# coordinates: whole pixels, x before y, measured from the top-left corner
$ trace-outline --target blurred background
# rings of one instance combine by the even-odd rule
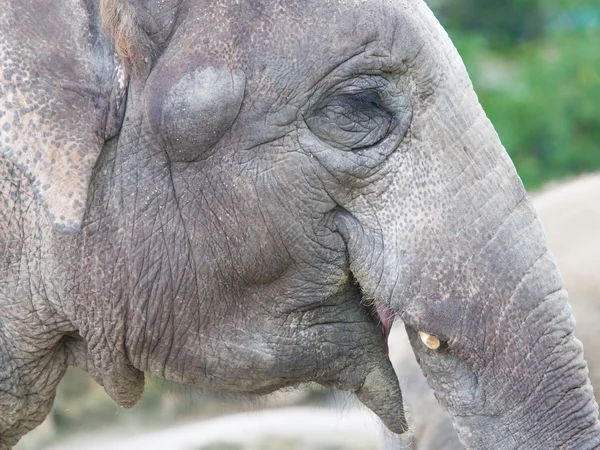
[[[534,189],[546,182],[600,169],[600,4],[595,0],[429,0],[429,4],[449,33],[464,60],[480,100],[514,162],[527,189]]]
[[[429,4],[449,33],[463,58],[481,102],[513,160],[528,190],[535,190],[547,183],[600,169],[600,7],[597,0],[430,0]],[[354,407],[352,399],[311,386],[261,399],[244,399],[202,394],[189,387],[176,386],[149,378],[143,400],[132,410],[122,410],[83,372],[71,368],[60,385],[54,408],[46,423],[30,434],[17,446],[17,450],[76,448],[96,442],[171,426],[238,412],[293,405],[320,406],[331,412],[341,409],[328,429],[325,416],[317,421],[323,430],[315,426],[306,435],[324,435],[309,445],[305,439],[293,436],[255,440],[251,447],[233,443],[210,443],[184,448],[236,450],[244,448],[269,449],[375,449],[378,445],[374,439],[362,441],[351,432],[358,427],[353,421],[348,429],[343,423],[353,415]],[[346,440],[324,438],[332,430],[346,436]],[[315,419],[318,410],[302,410]],[[241,425],[223,425],[232,432]],[[370,431],[380,427],[371,420]],[[213,421],[208,425],[216,430],[219,424]],[[267,422],[267,413],[261,413],[263,422]],[[302,421],[295,416],[288,423]],[[206,433],[206,429],[192,433]]]

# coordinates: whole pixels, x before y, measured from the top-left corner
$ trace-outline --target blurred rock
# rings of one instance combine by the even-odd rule
[[[549,246],[556,259],[561,272],[577,324],[575,334],[583,342],[585,355],[590,372],[590,377],[595,388],[596,399],[600,403],[600,342],[597,335],[600,330],[600,173],[581,177],[562,183],[552,184],[533,197],[533,201],[548,238]]]

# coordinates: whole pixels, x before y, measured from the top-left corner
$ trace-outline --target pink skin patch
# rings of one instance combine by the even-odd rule
[[[377,302],[375,306],[376,312],[378,317],[385,336],[386,355],[389,356],[388,339],[393,323],[395,317],[394,314],[388,307]]]

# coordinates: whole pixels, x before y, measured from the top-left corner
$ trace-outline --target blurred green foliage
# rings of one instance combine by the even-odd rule
[[[490,45],[495,48],[512,45],[517,41],[535,38],[541,34],[544,24],[543,10],[540,5],[541,0],[462,0],[458,1],[431,2],[436,6],[436,11],[443,20],[443,25],[448,29],[481,34],[486,36]]]
[[[547,0],[543,3],[531,0],[505,0],[494,2],[479,0],[466,0],[459,2],[438,0],[432,4],[464,59],[479,98],[513,160],[527,188],[534,188],[551,180],[600,169],[600,4],[596,1]],[[523,17],[533,12],[542,21],[526,33],[522,29],[529,27]],[[473,15],[480,15],[488,21],[477,27],[468,13],[470,7]],[[503,6],[507,12],[523,10],[521,14],[499,14]]]

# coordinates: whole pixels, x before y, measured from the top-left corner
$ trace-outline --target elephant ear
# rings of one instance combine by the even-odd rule
[[[106,140],[116,135],[121,124],[127,80],[123,65],[116,54],[112,40],[102,32],[100,15],[97,3],[89,0],[64,0],[53,2],[45,0],[20,0],[6,3],[0,10],[0,156],[7,158],[25,173],[48,212],[50,219],[57,229],[63,232],[73,232],[79,229],[84,215],[88,189],[94,165]]]

